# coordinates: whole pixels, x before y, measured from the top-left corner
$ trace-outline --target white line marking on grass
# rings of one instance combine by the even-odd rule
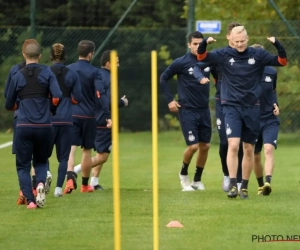
[[[2,149],[10,146],[14,143],[11,141],[9,142],[7,142],[3,144],[0,144],[0,149]]]

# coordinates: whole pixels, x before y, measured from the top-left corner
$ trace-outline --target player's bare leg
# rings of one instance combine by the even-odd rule
[[[191,185],[195,190],[205,190],[204,184],[201,181],[202,174],[208,157],[208,153],[210,146],[210,144],[208,143],[204,143],[200,142],[199,144],[199,148],[197,157],[196,162],[196,168],[195,172],[194,179]]]
[[[198,144],[189,145],[184,152],[183,157],[183,163],[182,168],[179,174],[180,182],[183,189],[181,190],[184,191],[193,191],[195,190],[191,187],[191,183],[188,176],[188,168],[193,156],[197,151],[199,148],[199,144],[197,143]]]
[[[230,189],[228,192],[227,196],[230,198],[236,198],[238,193],[237,184],[237,178],[236,180],[238,165],[238,154],[240,143],[240,138],[228,138],[228,147],[227,160],[228,172],[229,170],[230,184],[231,188]]]
[[[94,190],[92,187],[88,185],[88,182],[90,174],[92,163],[92,155],[91,157],[92,150],[83,148],[82,151],[81,165],[82,175],[82,181],[81,192],[93,192]]]
[[[242,171],[242,184],[240,193],[240,197],[243,199],[247,199],[248,197],[248,183],[254,164],[254,145],[249,143],[245,143],[244,141],[243,146],[243,152]]]
[[[69,156],[67,172],[67,180],[66,187],[63,193],[65,194],[69,194],[75,189],[77,189],[77,184],[76,179],[77,177],[74,171],[75,155],[77,147],[78,146],[71,146],[71,148]]]
[[[263,190],[263,184],[264,186],[263,179],[263,168],[261,160],[261,152],[257,152],[259,153],[255,153],[254,158],[254,170],[253,168],[256,177],[258,181],[258,184],[259,186],[257,195],[261,195]]]
[[[103,188],[99,183],[99,176],[102,169],[104,163],[107,162],[108,158],[110,154],[105,152],[101,153],[97,153],[97,155],[92,158],[93,163],[92,176],[90,184],[91,185],[93,186],[95,190],[103,190]],[[97,164],[96,166],[94,165]]]
[[[103,165],[102,163],[101,165],[99,165],[95,166],[92,170],[92,175],[90,183],[91,186],[93,186],[95,190],[104,190],[104,189],[99,183],[99,178]]]
[[[271,185],[270,185],[274,167],[274,146],[271,144],[264,144],[265,163],[265,172],[266,180],[263,189],[263,195],[268,195],[272,192]]]

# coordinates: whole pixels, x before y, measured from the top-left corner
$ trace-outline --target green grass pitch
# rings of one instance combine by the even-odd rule
[[[159,244],[161,250],[172,250],[243,249],[300,249],[300,242],[284,242],[262,243],[252,242],[252,235],[300,235],[299,197],[300,173],[299,157],[300,147],[295,145],[281,145],[279,139],[279,147],[275,154],[275,170],[272,181],[273,193],[268,197],[257,196],[257,183],[252,172],[249,186],[249,200],[229,200],[221,188],[222,175],[217,145],[212,145],[202,180],[207,191],[181,192],[178,177],[185,145],[180,132],[159,133]],[[114,238],[111,158],[104,168],[100,180],[101,184],[105,187],[105,191],[81,194],[78,190],[61,198],[54,198],[53,194],[57,172],[57,161],[55,155],[51,157],[51,170],[54,180],[44,208],[28,212],[25,206],[17,206],[18,184],[14,158],[11,154],[11,147],[0,149],[1,168],[0,181],[0,249],[25,250],[45,249],[49,250],[66,249],[89,249],[110,250],[114,249]],[[152,192],[151,133],[120,134],[121,235],[121,245],[123,250],[153,250],[152,213]],[[167,228],[166,224],[173,220],[179,220],[185,228]],[[11,140],[12,134],[0,134],[0,144]],[[189,174],[192,179],[195,165],[195,158],[190,166]],[[81,155],[78,148],[77,163]]]

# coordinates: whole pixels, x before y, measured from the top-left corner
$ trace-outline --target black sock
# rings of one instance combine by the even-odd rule
[[[237,182],[240,183],[242,182],[242,168],[243,152],[243,146],[244,145],[240,144],[238,154],[238,163],[237,178]]]
[[[89,177],[82,177],[82,185],[87,186],[88,186],[88,183]]]
[[[241,189],[247,189],[248,188],[248,184],[249,180],[242,179],[242,182]]]
[[[266,182],[271,183],[272,176],[271,175],[267,175],[265,179],[266,179]]]
[[[230,184],[232,188],[233,186],[237,187],[237,179],[235,178],[230,178]]]
[[[189,164],[187,164],[183,162],[182,167],[180,174],[183,175],[188,175],[188,170]]]
[[[32,186],[35,190],[37,186],[36,180],[36,176],[34,175],[32,175]]]
[[[202,167],[196,166],[196,169],[194,177],[194,182],[198,182],[201,181],[202,174],[204,167]]]
[[[74,177],[74,172],[72,171],[67,171],[66,175],[67,173],[67,181],[71,179],[72,179],[73,175]]]
[[[257,177],[257,181],[259,186],[260,187],[264,186],[263,177],[259,177],[258,179]]]
[[[221,162],[222,168],[222,169],[224,176],[229,176],[229,174],[227,164],[227,159],[228,145],[224,144],[220,144],[219,147],[219,154]]]

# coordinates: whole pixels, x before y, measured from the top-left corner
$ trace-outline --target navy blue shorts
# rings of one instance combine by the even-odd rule
[[[258,138],[260,130],[260,107],[244,107],[227,105],[223,105],[223,112],[225,119],[225,126],[227,138],[241,138],[241,141],[247,143],[251,144],[255,144]]]
[[[73,142],[69,139],[72,137],[72,133],[73,129],[72,126],[58,126],[54,125],[53,128],[53,140],[51,153],[53,150],[55,144],[56,152],[56,154],[58,162],[64,162],[68,161],[71,148]]]
[[[223,111],[223,106],[222,106],[220,101],[218,100],[216,100],[215,104],[215,108],[216,124],[219,136],[220,142],[220,144],[227,145],[228,143],[226,134],[225,129],[225,121]]]
[[[96,130],[95,146],[94,148],[97,153],[109,153],[111,152],[112,142],[112,138],[111,129],[107,128],[102,128]]]
[[[88,119],[83,119],[73,118],[72,141],[72,145],[79,146],[86,149],[93,149],[94,147],[94,142],[96,134],[96,122],[94,118]]]
[[[255,153],[258,153],[262,151],[263,144],[272,144],[276,150],[277,146],[277,141],[279,129],[279,125],[280,123],[278,119],[278,118],[273,116],[273,117],[262,119],[261,120],[260,125],[261,123],[261,128],[259,136],[257,141],[255,145]]]
[[[199,110],[199,109],[195,110],[187,109],[180,109],[178,113],[182,131],[184,137],[187,145],[191,145],[196,144],[200,142],[205,143],[210,143],[211,135],[211,123],[210,110],[208,109]]]

